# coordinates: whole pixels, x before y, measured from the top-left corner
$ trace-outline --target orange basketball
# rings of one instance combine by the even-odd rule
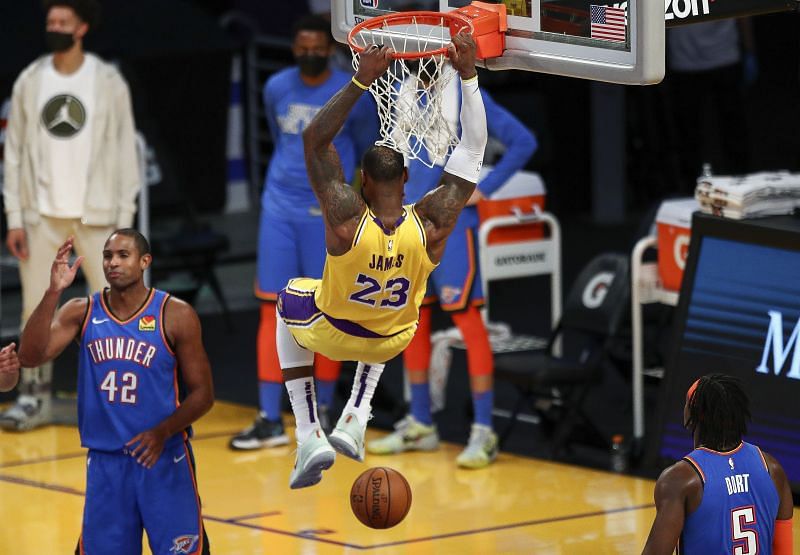
[[[404,476],[395,470],[387,467],[375,467],[367,470],[360,475],[352,485],[350,497],[351,507],[356,517],[366,526],[377,529],[385,529],[395,526],[404,519],[410,509],[412,497],[410,486]]]

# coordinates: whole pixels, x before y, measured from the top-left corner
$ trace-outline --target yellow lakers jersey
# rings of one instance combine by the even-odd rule
[[[431,262],[426,250],[426,235],[422,224],[412,204],[403,207],[404,212],[392,233],[388,232],[371,210],[367,209],[361,219],[350,250],[341,256],[327,255],[322,281],[315,294],[315,303],[320,311],[331,317],[354,322],[375,333],[385,336],[396,334],[417,322],[419,308],[426,291],[427,278],[437,265]]]

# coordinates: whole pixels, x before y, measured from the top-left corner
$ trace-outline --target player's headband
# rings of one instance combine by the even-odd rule
[[[687,392],[686,397],[686,401],[690,401],[692,397],[698,386],[700,379],[697,379],[690,387]]]

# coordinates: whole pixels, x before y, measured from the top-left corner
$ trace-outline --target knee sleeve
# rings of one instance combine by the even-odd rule
[[[493,375],[493,357],[488,335],[479,310],[472,305],[465,311],[451,314],[452,319],[461,332],[467,351],[468,372],[470,376]]]
[[[276,310],[276,342],[278,357],[281,369],[287,369],[308,366],[312,366],[314,361],[314,353],[300,346],[295,340],[282,318],[279,317]]]
[[[431,350],[431,325],[432,309],[429,307],[420,307],[418,326],[416,332],[410,343],[403,353],[404,367],[410,371],[427,371],[430,362]]]
[[[315,376],[318,380],[331,381],[337,381],[339,377],[341,368],[341,362],[332,360],[318,353],[315,355],[314,362]]]
[[[260,320],[257,337],[257,357],[258,377],[259,381],[275,382],[279,383],[283,382],[276,344],[276,302],[262,302],[260,312]]]

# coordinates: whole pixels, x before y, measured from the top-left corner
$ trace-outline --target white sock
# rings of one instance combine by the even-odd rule
[[[285,386],[288,392],[291,405],[296,421],[296,438],[298,443],[302,443],[316,428],[319,428],[314,381],[314,377],[305,377],[291,380],[285,382]]]
[[[368,420],[371,413],[371,402],[374,392],[386,364],[366,364],[359,361],[356,371],[350,397],[343,411],[343,414],[355,413],[360,423],[365,424]]]

